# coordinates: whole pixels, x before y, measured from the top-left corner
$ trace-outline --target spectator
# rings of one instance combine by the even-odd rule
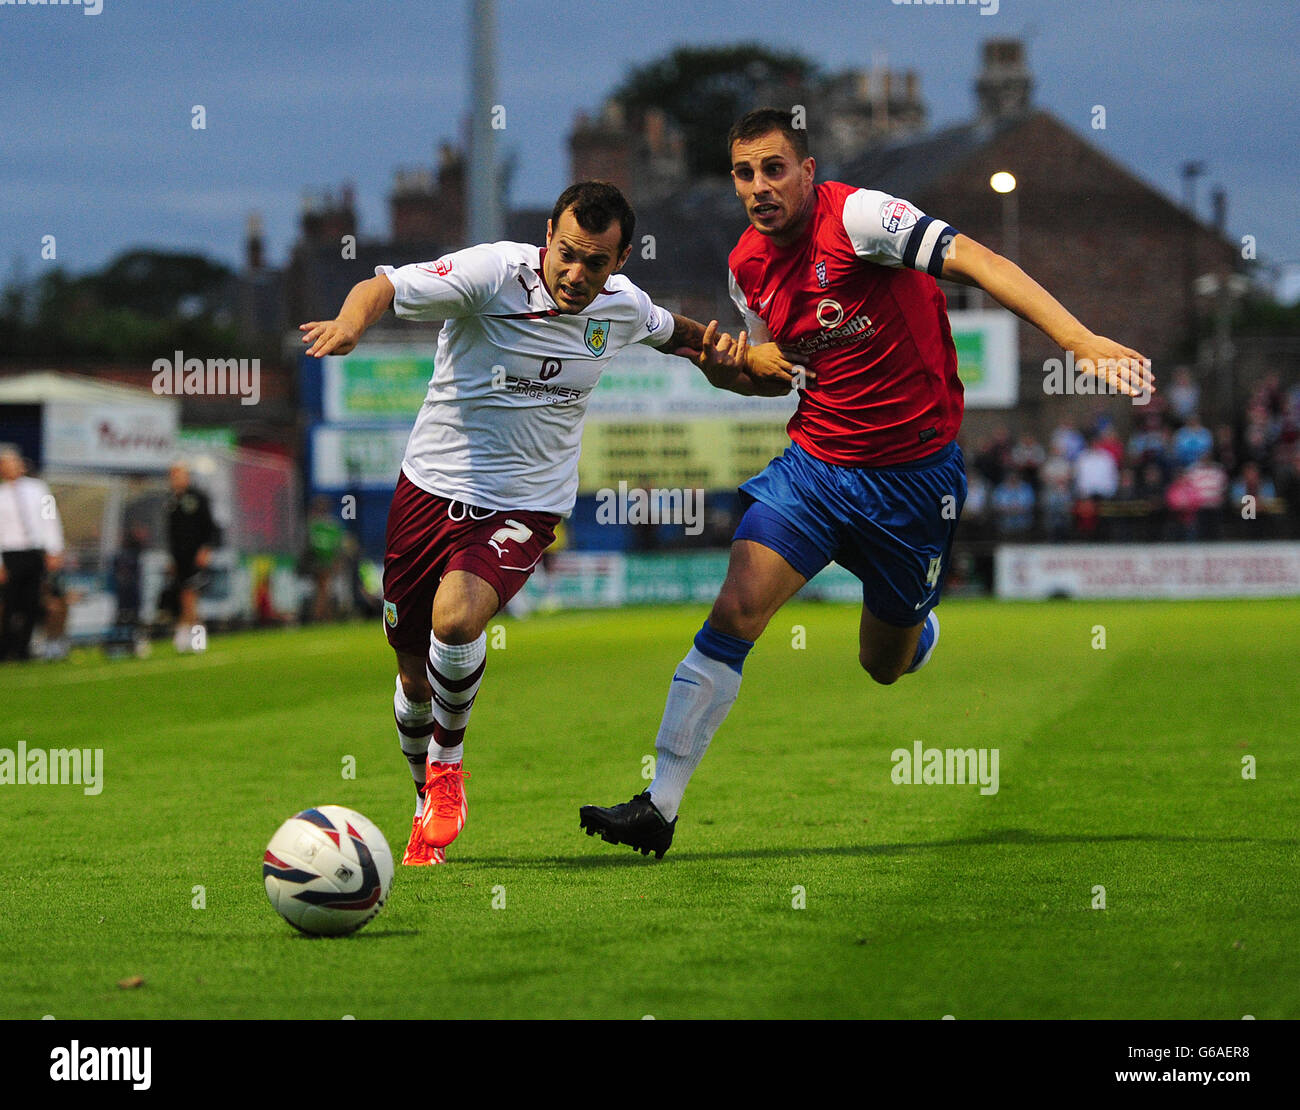
[[[1039,473],[1046,460],[1046,453],[1042,445],[1034,435],[1026,432],[1019,436],[1011,450],[1010,457],[1010,465],[1018,470],[1032,486],[1037,487],[1039,483]]]
[[[1148,513],[1148,505],[1139,490],[1136,474],[1133,468],[1127,466],[1120,469],[1116,493],[1108,504],[1101,508],[1109,510],[1107,538],[1122,542],[1129,542],[1143,538],[1143,523]]]
[[[1278,513],[1277,492],[1274,482],[1254,462],[1247,462],[1242,468],[1238,478],[1231,484],[1225,515],[1237,534],[1265,538],[1273,536],[1276,522],[1274,514]]]
[[[987,480],[993,486],[1001,484],[1011,464],[1011,440],[1010,433],[1004,426],[1000,426],[993,434],[981,444],[975,462],[975,467]]]
[[[1070,468],[1062,456],[1057,455],[1048,461],[1042,472],[1042,493],[1041,497],[1043,524],[1047,539],[1051,542],[1062,542],[1070,536],[1073,502],[1070,489]],[[1052,465],[1054,458],[1064,464],[1064,469]]]
[[[1249,496],[1254,498],[1256,503],[1275,499],[1277,495],[1275,486],[1271,478],[1264,474],[1256,463],[1248,462],[1243,465],[1239,476],[1231,487],[1231,500],[1235,506],[1241,506],[1244,497]]]
[[[142,580],[141,565],[144,551],[149,545],[149,530],[141,521],[127,524],[125,538],[121,548],[113,558],[111,566],[112,587],[115,598],[115,617],[105,645],[108,654],[121,654],[128,650],[142,657],[150,651],[148,637],[141,631],[140,612],[142,605]]]
[[[1197,413],[1192,413],[1181,428],[1175,434],[1173,440],[1174,463],[1181,468],[1187,468],[1209,455],[1214,445],[1211,432],[1203,425]]]
[[[1112,423],[1107,421],[1098,433],[1094,441],[1095,446],[1111,455],[1117,467],[1123,465],[1125,453],[1123,442],[1119,437]]]
[[[1169,513],[1168,522],[1168,539],[1193,540],[1198,538],[1197,525],[1198,498],[1194,484],[1188,477],[1188,471],[1180,471],[1170,483],[1165,492],[1165,504]]]
[[[1238,452],[1236,452],[1236,435],[1231,424],[1218,424],[1214,430],[1214,460],[1230,474],[1239,469]]]
[[[1133,433],[1128,443],[1128,459],[1134,467],[1140,469],[1153,462],[1159,465],[1162,471],[1170,456],[1170,439],[1168,431],[1163,425],[1157,414],[1146,414],[1142,419],[1141,427]]]
[[[1090,541],[1097,539],[1099,524],[1099,511],[1097,498],[1093,497],[1077,498],[1073,507],[1075,533],[1081,540]]]
[[[1045,486],[1062,480],[1068,489],[1070,484],[1073,472],[1070,462],[1064,454],[1060,444],[1053,444],[1051,451],[1040,470],[1039,475],[1040,483]]]
[[[1118,466],[1114,455],[1093,441],[1081,452],[1074,462],[1074,479],[1076,496],[1081,499],[1096,497],[1105,498],[1113,497],[1118,487]]]
[[[1198,521],[1197,533],[1199,538],[1214,539],[1221,536],[1222,512],[1228,485],[1227,473],[1221,465],[1209,458],[1204,458],[1187,470],[1185,477],[1193,488]]]
[[[1145,527],[1140,530],[1144,539],[1159,540],[1165,536],[1166,526],[1166,507],[1165,500],[1166,480],[1163,468],[1155,463],[1148,463],[1137,473],[1136,490],[1138,497],[1149,505]]]
[[[63,561],[63,533],[54,498],[45,482],[26,476],[23,458],[15,447],[0,447],[0,611],[0,661],[29,659],[32,633],[40,608],[44,574],[57,572]]]
[[[1285,397],[1284,408],[1284,423],[1283,438],[1286,443],[1295,442],[1300,436],[1300,381],[1289,390]]]
[[[1084,449],[1086,444],[1083,436],[1069,419],[1062,419],[1058,424],[1051,437],[1050,446],[1053,451],[1059,450],[1062,455],[1072,464]]]
[[[1242,437],[1243,458],[1261,465],[1267,465],[1274,443],[1280,438],[1282,423],[1273,419],[1264,405],[1256,403],[1249,406]]]
[[[167,502],[168,544],[172,560],[173,588],[175,592],[177,621],[175,626],[174,643],[177,652],[204,651],[206,644],[206,631],[198,621],[198,596],[207,581],[207,571],[219,533],[212,516],[208,496],[191,485],[188,467],[178,461],[170,467],[169,478],[172,493]]]
[[[1170,387],[1166,392],[1170,409],[1177,423],[1186,423],[1199,410],[1200,394],[1199,386],[1194,382],[1190,370],[1185,366],[1180,366],[1174,370]]]
[[[1300,440],[1300,385],[1286,395],[1283,414],[1280,421],[1278,433],[1278,442],[1289,445]]]
[[[1138,496],[1147,501],[1161,501],[1166,487],[1166,481],[1163,469],[1155,463],[1148,463],[1137,472],[1137,480],[1136,485]]]
[[[62,567],[47,572],[44,582],[41,597],[41,606],[43,614],[45,643],[43,656],[46,661],[54,662],[68,659],[70,651],[66,633],[70,601]]]
[[[1023,538],[1032,530],[1034,519],[1035,497],[1034,490],[1019,471],[1011,469],[1005,478],[993,491],[992,504],[999,536],[1011,538]]]
[[[1256,385],[1252,391],[1251,401],[1260,405],[1272,417],[1280,417],[1284,411],[1285,405],[1285,399],[1279,376],[1276,372],[1269,372]]]
[[[989,483],[978,470],[972,470],[968,475],[968,487],[967,498],[962,510],[961,520],[963,529],[963,538],[974,540],[988,539]]]
[[[1286,507],[1287,534],[1294,536],[1300,535],[1300,444],[1293,444],[1279,451],[1277,465],[1275,470],[1277,491]]]
[[[333,619],[337,616],[335,585],[344,543],[344,532],[341,522],[331,510],[329,499],[322,495],[315,497],[307,526],[307,549],[306,556],[307,570],[314,583],[312,618],[316,623]]]

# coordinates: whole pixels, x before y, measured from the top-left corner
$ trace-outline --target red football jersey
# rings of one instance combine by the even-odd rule
[[[937,451],[957,436],[963,411],[963,392],[943,294],[933,277],[940,273],[945,249],[958,232],[902,199],[836,182],[815,185],[814,210],[799,242],[780,248],[750,226],[729,256],[733,296],[755,343],[769,337],[798,352],[797,361],[814,373],[787,428],[792,440],[821,460],[848,467],[887,466],[912,461]]]

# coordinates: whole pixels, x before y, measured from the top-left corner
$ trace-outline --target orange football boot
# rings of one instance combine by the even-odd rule
[[[446,863],[445,852],[440,848],[436,848],[426,845],[421,834],[421,817],[414,817],[409,841],[401,862],[405,865],[416,866],[425,866]]]
[[[467,805],[464,792],[464,779],[469,777],[469,772],[463,771],[461,763],[448,764],[439,762],[429,762],[426,769],[425,802],[420,828],[424,841],[431,848],[444,849],[459,835],[467,817]]]

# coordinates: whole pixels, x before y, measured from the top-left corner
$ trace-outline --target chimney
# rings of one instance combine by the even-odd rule
[[[435,239],[436,213],[436,196],[433,174],[429,168],[398,169],[394,175],[393,189],[389,196],[390,234],[393,241],[400,243]]]
[[[1026,63],[1023,41],[1011,39],[987,40],[983,45],[983,67],[976,83],[976,91],[980,122],[995,123],[1025,115],[1029,111],[1032,80]]]
[[[436,237],[456,249],[465,246],[468,229],[468,168],[464,151],[447,142],[440,144],[437,174],[437,222],[435,230]]]
[[[259,212],[251,212],[248,217],[246,225],[245,256],[246,269],[251,272],[260,271],[264,266],[264,245],[262,223]]]
[[[613,100],[606,102],[600,117],[594,121],[584,115],[577,118],[568,140],[570,159],[570,181],[602,180],[611,182],[626,193],[632,193],[635,179],[634,166],[634,138],[625,127],[621,108]]]
[[[343,235],[356,235],[356,225],[353,185],[348,184],[342,191],[341,196],[337,196],[328,189],[304,193],[300,223],[300,237],[302,241],[319,246],[324,245],[337,246]]]

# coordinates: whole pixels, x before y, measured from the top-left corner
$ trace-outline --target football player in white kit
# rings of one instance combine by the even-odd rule
[[[301,324],[309,356],[346,355],[391,305],[400,318],[447,321],[439,334],[433,378],[407,445],[388,522],[384,578],[384,624],[399,665],[394,707],[399,739],[417,787],[416,812],[403,864],[438,864],[466,821],[462,740],[486,664],[486,625],[524,584],[576,501],[581,430],[588,400],[610,358],[629,344],[644,343],[695,361],[714,386],[745,394],[781,395],[791,388],[793,365],[776,355],[755,356],[742,332],[737,339],[656,306],[642,290],[617,273],[629,256],[636,217],[620,190],[604,182],[581,182],[562,192],[547,223],[546,248],[507,242],[470,247],[425,264],[376,268],[376,276],[353,287],[335,320]]]

